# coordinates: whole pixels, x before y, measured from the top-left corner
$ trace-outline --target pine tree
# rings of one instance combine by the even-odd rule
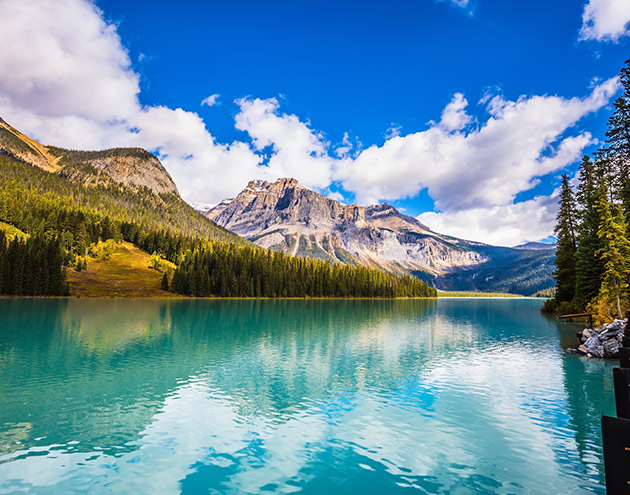
[[[622,300],[624,307],[628,305],[628,282],[630,278],[630,241],[626,238],[627,233],[625,221],[620,207],[609,203],[605,186],[602,184],[598,190],[597,207],[601,220],[598,230],[598,236],[604,246],[597,253],[598,257],[604,261],[605,270],[603,274],[601,286],[597,297],[592,305],[597,311],[600,317],[604,316],[612,317],[611,311],[616,311],[617,317],[622,318]]]
[[[577,247],[576,238],[576,205],[571,185],[568,177],[565,173],[562,177],[562,183],[560,195],[560,202],[554,232],[557,237],[557,244],[555,264],[556,268],[554,275],[557,284],[556,299],[559,302],[566,302],[573,301],[575,295],[576,283],[576,251]]]
[[[167,272],[164,272],[161,283],[161,286],[162,290],[168,291],[169,289],[169,282]]]
[[[615,110],[608,122],[606,150],[610,156],[615,172],[615,179],[613,195],[620,201],[627,222],[630,221],[630,58],[620,73],[620,80],[624,88],[624,93],[614,103]]]
[[[579,306],[584,307],[599,293],[602,275],[604,271],[604,263],[596,254],[602,247],[602,242],[598,235],[600,219],[596,206],[597,192],[597,186],[601,181],[601,172],[597,171],[596,166],[589,157],[585,155],[580,166],[580,180],[576,196],[579,207],[579,227],[578,244],[576,252],[576,278],[575,301]]]

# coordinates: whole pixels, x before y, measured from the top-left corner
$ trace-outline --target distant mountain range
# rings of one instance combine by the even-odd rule
[[[447,236],[434,232],[415,218],[402,214],[391,205],[383,204],[365,207],[343,204],[299,185],[295,179],[281,179],[275,182],[252,181],[234,198],[227,199],[213,207],[200,207],[200,211],[216,223],[263,247],[299,256],[308,256],[338,262],[379,267],[388,271],[412,273],[444,290],[471,290],[508,292],[529,295],[554,286],[551,274],[553,268],[554,246],[540,243],[529,243],[513,248],[497,247]]]
[[[553,244],[538,242],[526,242],[528,243],[521,244],[513,247],[513,249],[526,250],[548,250],[552,249],[555,250],[555,245]]]

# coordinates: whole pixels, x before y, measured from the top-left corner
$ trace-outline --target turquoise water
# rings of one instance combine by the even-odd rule
[[[211,301],[0,299],[0,494],[143,494],[332,493],[521,494],[604,494],[599,415],[614,413],[611,367],[615,364],[563,354],[561,348],[575,343],[576,326],[541,317],[537,300],[348,301]]]

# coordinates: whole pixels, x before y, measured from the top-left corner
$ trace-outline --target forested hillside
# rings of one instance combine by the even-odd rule
[[[61,170],[69,173],[52,173],[31,165],[5,152],[0,155],[0,221],[21,230],[29,236],[25,239],[16,238],[2,246],[1,266],[19,267],[8,271],[4,269],[0,292],[5,294],[58,295],[68,292],[63,270],[82,266],[78,261],[85,256],[90,246],[100,240],[129,241],[149,253],[154,253],[182,267],[173,273],[174,281],[165,272],[163,286],[183,294],[195,296],[217,295],[226,296],[260,295],[273,297],[286,295],[395,297],[400,296],[434,296],[435,291],[416,279],[386,275],[377,270],[355,269],[339,270],[324,262],[302,260],[299,268],[288,256],[274,254],[270,260],[265,250],[253,248],[249,242],[218,226],[191,208],[175,193],[157,194],[147,187],[128,186],[103,177],[91,180],[94,175],[90,167],[80,160],[65,164]]]

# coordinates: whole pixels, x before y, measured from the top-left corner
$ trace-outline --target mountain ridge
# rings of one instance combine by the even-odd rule
[[[483,261],[479,254],[455,249],[446,249],[444,244],[450,242],[414,218],[402,214],[386,203],[372,206],[345,205],[301,186],[295,179],[283,178],[271,183],[258,180],[250,181],[245,189],[231,201],[224,201],[206,213],[208,218],[261,246],[295,255],[311,256],[332,261],[376,266],[397,272],[407,272],[411,270],[425,270],[435,274],[449,271],[451,266],[466,266]],[[439,257],[434,255],[435,250],[441,252]]]
[[[112,181],[136,189],[145,187],[157,194],[174,194],[179,197],[179,193],[175,184],[169,173],[154,155],[141,148],[114,148],[97,151],[79,151],[44,145],[26,135],[9,124],[0,117],[0,151],[48,172],[59,174],[86,184],[95,184],[110,185]]]
[[[309,256],[331,261],[349,264],[361,264],[399,273],[412,273],[442,289],[451,290],[492,290],[502,277],[495,269],[509,271],[518,282],[503,288],[503,292],[534,293],[534,286],[540,289],[554,286],[550,276],[552,251],[498,247],[436,233],[413,217],[405,215],[387,203],[369,206],[346,205],[304,187],[293,178],[283,178],[273,182],[253,180],[234,198],[229,198],[203,213],[211,220],[260,246],[296,256]],[[534,276],[542,280],[533,286],[517,271],[520,264],[530,272],[534,261],[542,261],[543,270],[536,268]]]

